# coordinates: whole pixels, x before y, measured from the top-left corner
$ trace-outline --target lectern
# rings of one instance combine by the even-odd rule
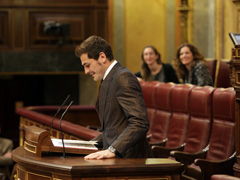
[[[14,175],[15,179],[28,180],[91,180],[95,179],[100,180],[108,180],[112,179],[125,180],[141,180],[145,179],[152,180],[180,180],[180,176],[183,170],[183,165],[179,162],[170,159],[152,158],[146,159],[142,158],[134,159],[127,159],[117,158],[98,160],[85,160],[81,153],[76,154],[72,151],[67,157],[64,157],[55,152],[57,149],[51,139],[48,131],[35,127],[31,127],[26,132],[25,145],[17,148],[14,150],[12,155],[13,159],[16,163],[16,174]],[[87,147],[89,153],[90,152],[89,147]],[[43,151],[48,151],[47,153],[43,153]],[[82,151],[83,153],[87,153],[87,151]]]
[[[98,151],[97,147],[94,144],[94,142],[87,141],[71,140],[63,140],[65,145],[63,148],[62,140],[60,139],[55,139],[50,137],[50,132],[47,130],[42,129],[35,126],[25,127],[25,134],[24,149],[25,149],[27,153],[40,157],[42,154],[42,152],[61,152],[65,151],[66,153],[81,154],[85,155],[86,154],[92,153]]]

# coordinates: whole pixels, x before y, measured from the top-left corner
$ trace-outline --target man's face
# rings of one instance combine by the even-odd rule
[[[83,67],[84,65],[85,74],[88,74],[92,76],[94,81],[97,81],[102,80],[105,73],[106,69],[102,61],[101,56],[99,56],[98,60],[88,58],[88,55],[89,54],[85,53],[80,56],[80,57]]]

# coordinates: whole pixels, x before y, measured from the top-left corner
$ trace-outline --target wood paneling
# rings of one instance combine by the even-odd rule
[[[59,23],[65,23],[70,24],[70,36],[66,38],[66,45],[64,45],[64,49],[74,49],[76,45],[83,41],[87,37],[93,34],[93,20],[93,14],[91,11],[83,10],[80,11],[75,9],[71,10],[60,10],[42,9],[37,10],[30,10],[28,13],[29,20],[28,24],[28,28],[29,40],[27,46],[30,49],[35,49],[39,48],[44,49],[55,48],[57,44],[61,37],[58,35],[48,35],[43,31],[44,27],[44,22],[53,21]]]
[[[46,0],[37,1],[35,0],[1,0],[0,4],[1,4],[2,7],[16,6],[23,7],[40,7],[38,6],[45,7],[72,7],[77,6],[81,7],[92,6],[100,6],[98,7],[105,6],[105,8],[107,4],[107,0],[50,0],[52,1]]]
[[[108,30],[107,26],[108,28],[107,21],[107,12],[103,10],[96,10],[95,15],[95,20],[96,18],[95,25],[96,27],[94,28],[95,32],[94,32],[95,34],[100,36],[103,37],[107,37],[108,35]]]
[[[236,130],[236,162],[233,168],[235,176],[240,177],[240,81],[239,77],[240,71],[240,53],[239,55],[240,46],[236,44],[235,48],[232,49],[232,59],[230,63],[232,68],[231,71],[231,82],[233,82],[233,84],[236,94],[235,112]]]
[[[108,40],[108,0],[43,0],[39,1],[33,0],[0,0],[0,51],[49,51],[58,49],[74,51],[75,47],[82,41],[91,35],[96,34]],[[48,35],[44,30],[44,23],[49,21],[52,21],[56,23],[65,24],[70,24],[70,33],[63,38],[63,36],[59,34]],[[63,45],[61,40],[65,40]]]
[[[4,10],[0,10],[0,48],[3,49],[10,48],[10,37],[9,28],[10,30],[9,24],[9,20],[10,16],[8,11]]]
[[[24,15],[25,15],[25,11],[22,9],[16,9],[12,11],[13,17],[11,22],[12,28],[10,28],[10,30],[12,33],[12,45],[13,49],[20,50],[24,50],[25,48],[25,43],[26,37],[24,32],[26,31],[26,19]]]

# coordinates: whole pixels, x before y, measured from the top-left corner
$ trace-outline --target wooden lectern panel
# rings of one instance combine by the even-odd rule
[[[63,141],[59,139],[51,139],[49,131],[33,126],[25,128],[25,138],[24,147],[17,147],[12,153],[13,160],[16,162],[17,171],[14,178],[24,180],[90,180],[94,179],[101,180],[115,179],[130,180],[141,180],[145,179],[154,180],[180,180],[180,175],[183,170],[183,165],[179,162],[170,159],[150,158],[146,159],[142,158],[134,159],[128,159],[116,158],[97,160],[85,160],[82,154],[87,154],[91,152],[96,152],[97,150],[92,149],[88,146],[93,146],[94,142],[84,141],[79,143],[85,143],[83,148],[79,149],[76,144],[80,141],[75,142],[74,140],[66,140],[66,150],[67,156],[57,153],[62,151],[61,142]],[[74,148],[70,147],[74,144]]]
[[[42,152],[63,152],[77,154],[82,154],[84,155],[92,153],[98,151],[97,147],[95,147],[94,142],[87,141],[71,140],[64,140],[62,145],[62,140],[60,139],[54,139],[50,137],[50,132],[47,130],[42,129],[35,126],[25,127],[25,134],[24,149],[25,149],[27,153],[40,157],[42,156]],[[63,145],[64,144],[66,144],[64,147],[66,148],[64,149],[63,150]]]
[[[180,180],[180,175],[183,170],[183,165],[179,162],[170,159],[164,158],[150,158],[146,159],[142,158],[134,159],[127,159],[117,158],[98,160],[85,160],[83,156],[77,155],[70,155],[66,158],[63,158],[61,155],[52,153],[53,154],[45,154],[41,157],[33,156],[27,154],[23,147],[19,147],[13,151],[13,159],[17,164],[17,173],[16,178],[22,179],[35,180],[44,180],[49,179],[54,180],[68,180],[72,179],[77,180],[90,180],[94,179],[101,180],[115,179],[134,180],[141,180],[145,179],[154,180]]]

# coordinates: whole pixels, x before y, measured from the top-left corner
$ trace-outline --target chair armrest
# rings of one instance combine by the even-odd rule
[[[217,161],[204,159],[196,159],[194,162],[195,164],[201,168],[202,174],[205,180],[209,178],[214,174],[224,174],[233,175],[233,166],[236,161],[235,158],[235,154],[236,154],[235,152],[232,156],[226,159],[221,161]]]
[[[152,134],[148,134],[146,137],[148,141],[149,142],[152,136]]]
[[[175,150],[176,151],[183,151],[184,147],[184,145],[177,147],[172,148],[160,146],[154,145],[151,147],[153,153],[156,158],[166,158],[170,156],[170,152]]]
[[[163,146],[163,148],[166,144],[167,140],[167,138],[162,141],[160,142],[149,142],[149,143],[151,147],[155,145],[158,146]]]
[[[184,164],[184,167],[186,167],[186,166],[191,164],[195,162],[193,161],[198,158],[200,158],[205,159],[207,154],[207,151],[202,151],[195,153],[190,153],[179,151],[171,151],[170,155],[176,159],[178,161]]]

